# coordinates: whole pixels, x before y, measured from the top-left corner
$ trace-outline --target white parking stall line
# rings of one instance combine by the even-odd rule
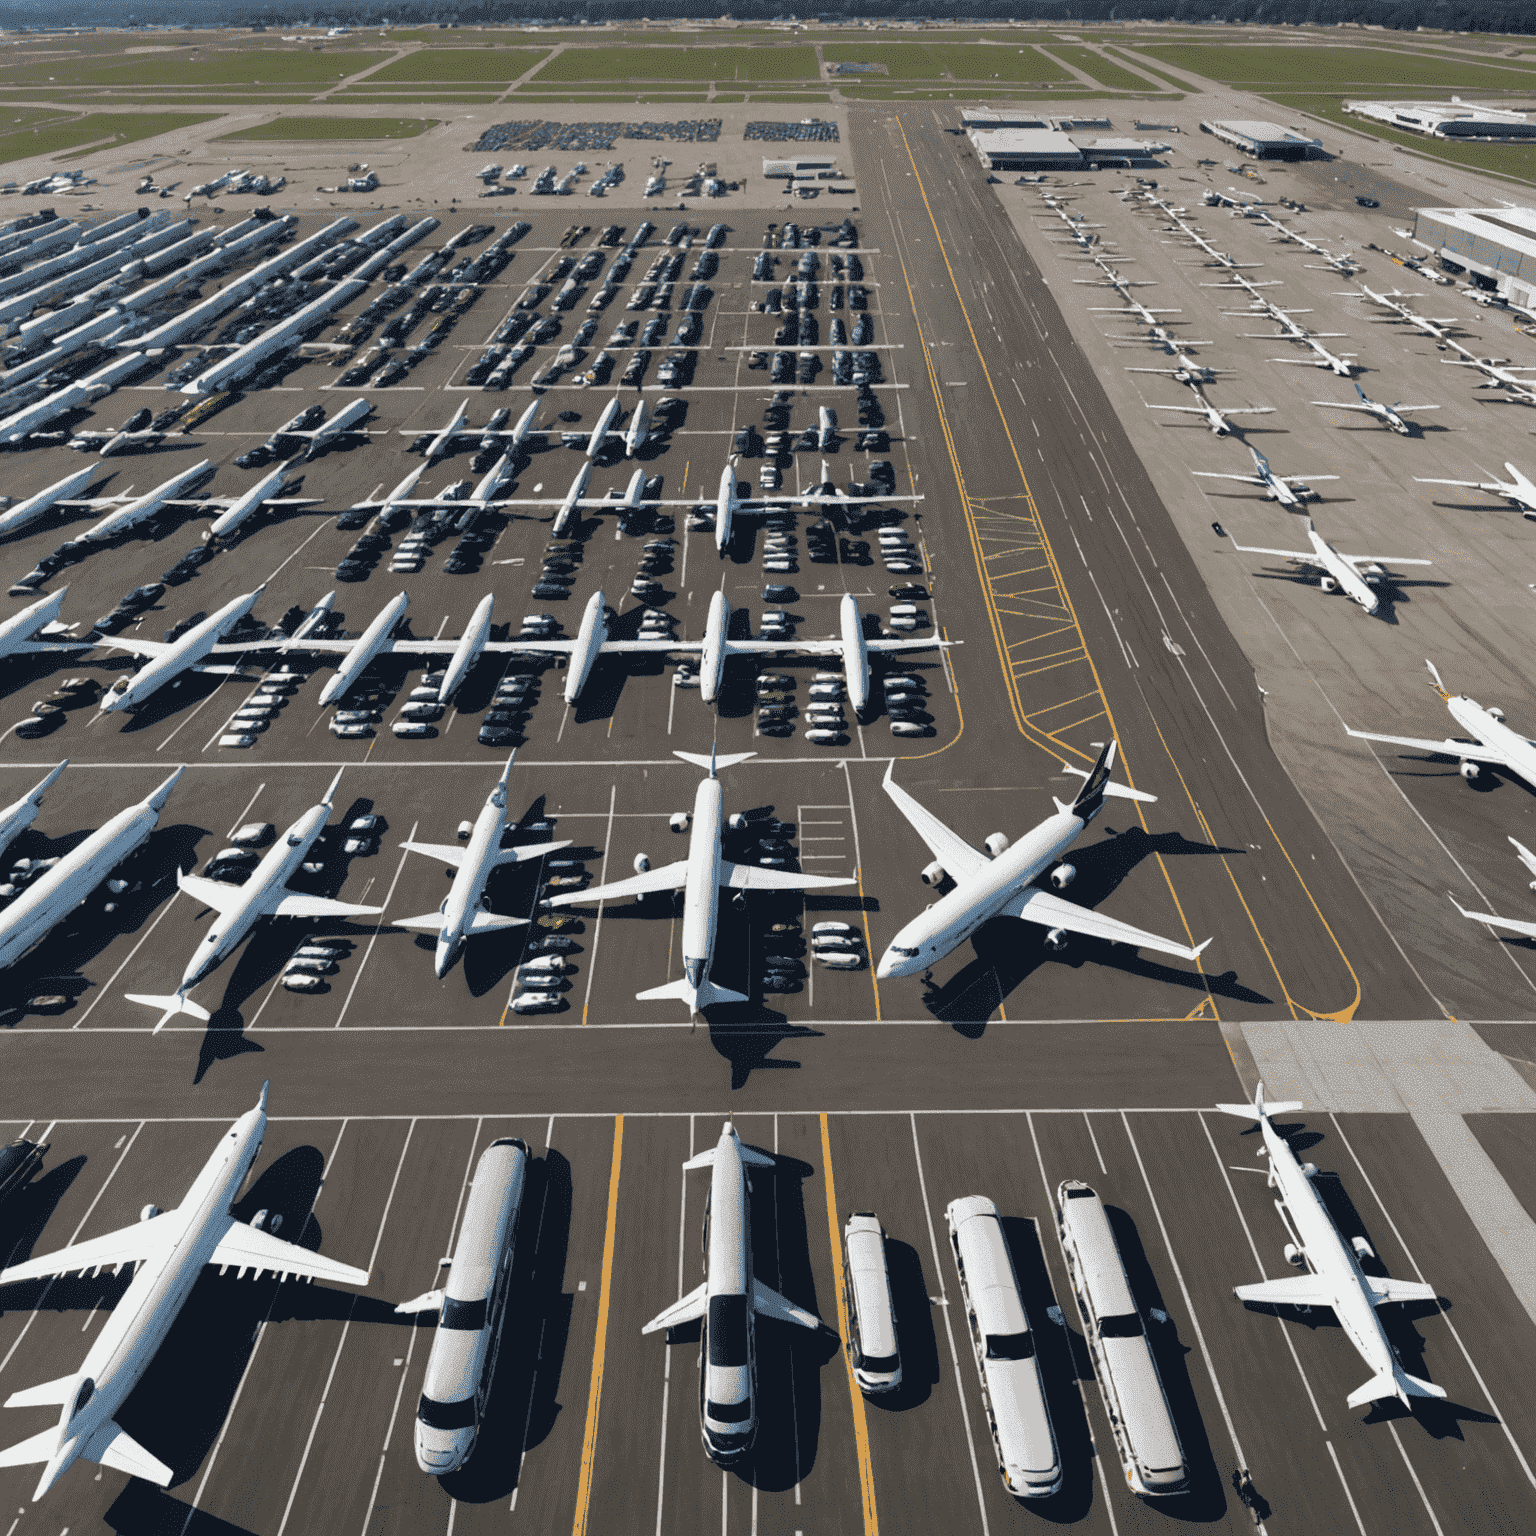
[[[70,1027],[73,1031],[80,1029],[100,1002],[112,991],[118,979],[175,904],[179,892],[173,892],[153,921],[80,1016]]]
[[[383,912],[370,937],[346,998],[333,1028],[340,1029],[382,928],[388,925],[387,912],[393,898],[398,881],[410,856],[409,850],[404,850],[386,895]],[[419,824],[417,820],[413,825],[406,841],[414,841]]]
[[[672,1349],[664,1343],[663,1358],[663,1383],[657,1493],[656,1536],[662,1536],[665,1483],[666,1451]],[[677,1291],[679,1298],[683,1295],[686,1241],[687,1180],[684,1173],[680,1198]],[[689,1161],[694,1154],[694,1137],[695,1115],[689,1114]]]
[[[239,829],[247,815],[267,786],[264,780],[247,803],[226,834],[227,838],[232,837]]]
[[[1353,1494],[1344,1478],[1338,1456],[1331,1441],[1324,1441],[1339,1478],[1360,1536],[1368,1536],[1361,1518]]]

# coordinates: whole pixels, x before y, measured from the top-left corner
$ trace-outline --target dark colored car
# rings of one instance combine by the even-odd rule
[[[0,1202],[4,1201],[32,1179],[49,1149],[49,1144],[19,1139],[0,1149]]]

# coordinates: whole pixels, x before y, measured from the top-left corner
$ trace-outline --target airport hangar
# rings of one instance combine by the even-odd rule
[[[1501,296],[1528,307],[1536,303],[1536,209],[1503,206],[1497,209],[1432,208],[1415,210],[1414,238],[1443,258],[1451,259],[1493,286]]]
[[[1343,103],[1343,111],[1394,127],[1432,137],[1492,141],[1536,140],[1536,122],[1528,114],[1510,109],[1466,103],[1454,96],[1449,102],[1386,102],[1356,101]]]
[[[1199,128],[1253,159],[1304,160],[1321,151],[1321,140],[1301,135],[1292,130],[1271,122],[1259,120],[1213,120],[1200,121]]]

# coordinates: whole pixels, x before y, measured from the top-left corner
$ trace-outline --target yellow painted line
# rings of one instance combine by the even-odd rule
[[[683,498],[686,494],[686,490],[691,460],[686,461],[679,489],[679,496]]]
[[[861,915],[866,943],[866,954],[869,958],[869,971],[874,997],[874,1007],[877,1021],[882,1020],[877,978],[875,969],[876,963],[871,940],[867,912],[864,901],[864,889],[862,879],[862,869],[855,871],[858,879]]]
[[[828,1114],[823,1112],[819,1116],[822,1147],[829,1234],[840,1337],[845,1341],[843,1354],[851,1400],[858,1465],[864,1536],[878,1536],[878,1520],[869,1442],[866,1405],[855,1378],[851,1355],[847,1347],[849,1331],[841,1237],[830,1144]]]
[[[585,1536],[588,1522],[604,1371],[607,1327],[611,1301],[617,1206],[620,1179],[624,1116],[619,1114],[615,1119],[612,1157],[595,1341],[588,1406],[582,1448],[573,1532],[573,1536]]]

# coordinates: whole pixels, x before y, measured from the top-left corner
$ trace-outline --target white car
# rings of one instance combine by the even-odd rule
[[[834,729],[812,728],[805,731],[805,739],[812,743],[820,745],[838,745],[846,743],[847,739],[845,731]]]
[[[299,975],[306,975],[318,977],[335,974],[339,968],[335,962],[328,958],[296,956],[285,968],[284,976]]]
[[[376,832],[382,824],[382,818],[375,814],[366,814],[355,818],[349,825],[348,831],[354,834]]]
[[[333,720],[329,726],[331,733],[339,739],[363,739],[373,737],[375,733],[371,725],[363,722],[344,722]],[[240,739],[238,744],[249,745],[254,741],[254,737]]]
[[[561,953],[545,953],[533,957],[523,962],[519,970],[533,974],[542,973],[557,975],[562,975],[573,969],[570,963]]]
[[[318,993],[328,990],[327,984],[321,976],[302,972],[288,972],[282,978],[282,985],[286,990],[304,993]]]
[[[400,719],[409,722],[433,722],[443,717],[445,706],[438,702],[408,702],[402,709]]]
[[[818,950],[813,950],[814,957],[826,968],[840,970],[861,970],[865,964],[864,956],[861,952],[838,951],[825,952]]]
[[[808,691],[809,698],[813,700],[821,700],[841,702],[843,695],[843,687],[841,683],[819,682],[813,682]]]
[[[240,712],[231,718],[229,724],[231,728],[243,733],[257,734],[268,729],[270,723],[264,715],[259,715],[252,717],[244,712]]]
[[[858,953],[863,950],[857,935],[827,934],[812,937],[812,952],[818,955],[837,953]]]
[[[236,733],[232,732],[221,736],[218,743],[219,747],[242,749],[248,748],[254,745],[256,741],[256,735],[243,732]]]
[[[235,846],[260,848],[273,838],[275,828],[273,824],[262,822],[253,822],[242,825],[231,837],[231,844]]]
[[[567,1000],[557,993],[545,992],[527,992],[514,999],[511,1004],[512,1011],[519,1014],[530,1014],[560,1011],[569,1006]]]
[[[894,631],[914,631],[920,627],[919,620],[911,616],[901,615],[890,618],[889,628]]]
[[[295,953],[294,960],[337,960],[345,957],[348,951],[336,946],[321,944],[307,944],[300,947]]]
[[[912,560],[900,559],[888,559],[885,566],[889,572],[899,574],[920,574],[924,568],[920,564]]]
[[[436,736],[435,727],[425,721],[405,719],[401,719],[392,723],[391,728],[393,734],[400,738],[420,738]]]
[[[813,943],[817,935],[827,936],[836,935],[853,935],[858,931],[854,926],[843,922],[830,920],[821,920],[812,925]]]
[[[891,722],[890,729],[893,736],[912,737],[926,737],[934,734],[932,727],[923,723],[897,720]]]

